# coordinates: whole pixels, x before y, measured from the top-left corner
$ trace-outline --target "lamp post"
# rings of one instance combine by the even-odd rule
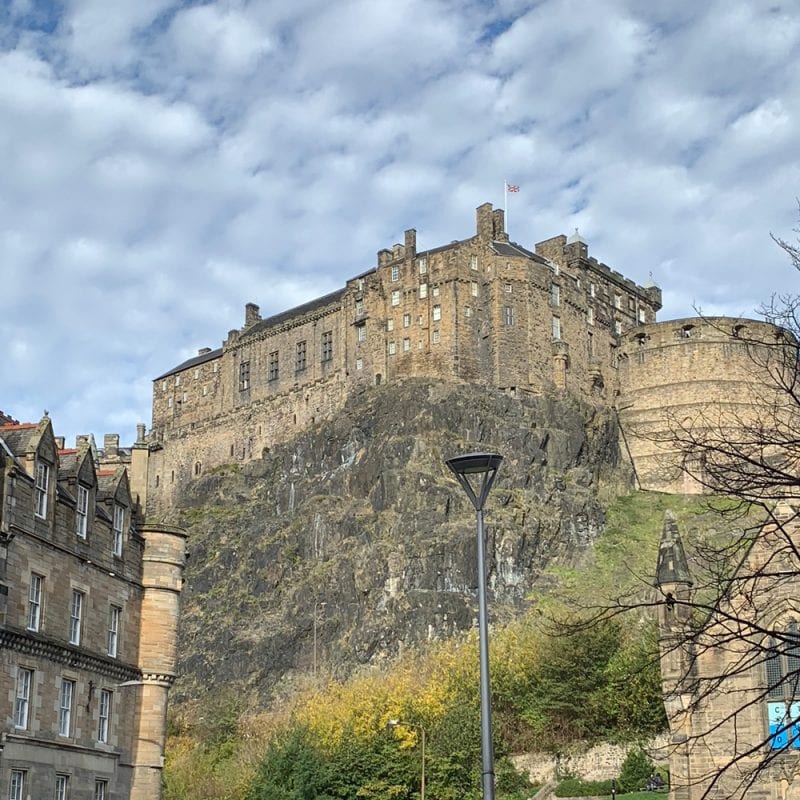
[[[313,676],[315,683],[317,676],[317,636],[318,614],[318,608],[322,609],[326,606],[326,602],[321,602],[317,601],[314,605],[313,616]]]
[[[397,719],[388,720],[388,725],[391,727],[403,726],[420,732],[421,740],[421,770],[420,793],[420,800],[425,800],[425,779],[426,737],[425,727],[410,725]]]
[[[492,731],[488,639],[488,620],[486,594],[485,546],[483,520],[483,509],[503,457],[495,453],[472,453],[448,459],[445,463],[455,475],[476,510],[477,537],[480,673],[482,784],[482,800],[494,800],[494,759]]]

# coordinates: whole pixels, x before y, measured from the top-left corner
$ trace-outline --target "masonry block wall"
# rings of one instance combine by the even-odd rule
[[[563,389],[596,402],[611,403],[616,380],[618,348],[622,332],[638,324],[653,322],[662,301],[658,287],[642,288],[588,255],[588,247],[578,235],[556,237],[536,245],[535,252],[509,241],[502,211],[487,203],[477,208],[475,236],[420,252],[415,229],[406,230],[403,243],[378,252],[376,266],[347,281],[344,288],[294,309],[263,320],[255,303],[246,304],[243,328],[230,331],[220,349],[207,349],[155,380],[147,493],[148,509],[157,514],[167,507],[178,487],[218,465],[260,457],[265,449],[338,412],[351,394],[371,385],[417,377],[486,383],[511,391],[544,392]]]

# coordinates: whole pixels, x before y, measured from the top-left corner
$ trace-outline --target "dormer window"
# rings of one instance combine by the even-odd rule
[[[113,554],[118,557],[122,556],[125,510],[124,507],[118,504],[114,504],[113,523]]]
[[[79,538],[86,540],[88,529],[89,489],[82,485],[78,485],[77,496],[76,519],[76,533]]]
[[[35,515],[40,518],[46,518],[47,514],[49,485],[50,465],[37,459],[36,466],[35,491]]]

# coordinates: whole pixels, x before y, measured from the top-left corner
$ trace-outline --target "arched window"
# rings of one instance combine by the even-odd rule
[[[796,621],[790,621],[786,626],[784,635],[780,638],[770,637],[767,642],[766,671],[766,691],[769,732],[772,749],[784,749],[788,747],[800,750],[800,632]]]

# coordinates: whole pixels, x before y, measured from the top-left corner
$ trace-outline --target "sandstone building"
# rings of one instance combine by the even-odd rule
[[[175,673],[178,604],[184,563],[185,537],[180,529],[142,523],[136,488],[132,488],[124,460],[147,466],[147,446],[130,451],[115,465],[111,452],[100,465],[97,452],[87,438],[70,450],[54,435],[47,415],[37,424],[20,424],[5,415],[0,420],[0,694],[5,700],[0,741],[0,788],[10,800],[41,798],[69,800],[153,800],[160,797],[167,695]]]

